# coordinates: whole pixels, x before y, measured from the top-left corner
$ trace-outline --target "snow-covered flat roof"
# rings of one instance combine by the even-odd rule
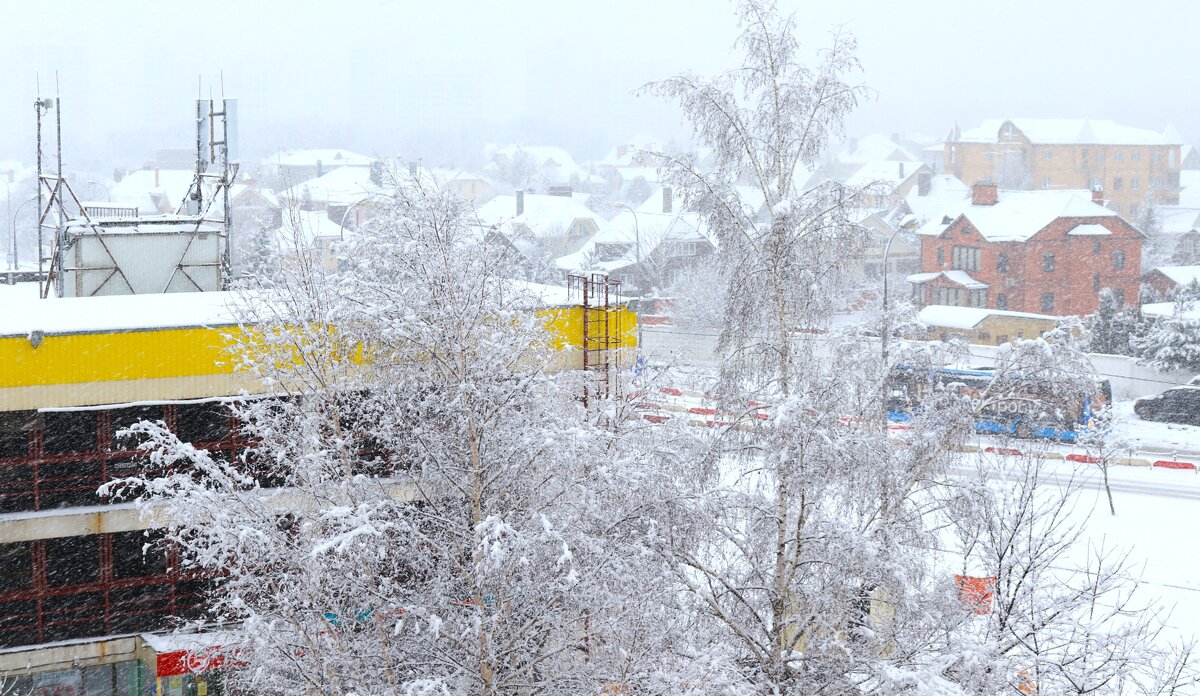
[[[0,337],[28,336],[32,331],[41,331],[46,335],[215,326],[232,326],[238,323],[232,308],[233,292],[190,292],[178,293],[67,298],[29,299],[9,304],[0,315]]]
[[[930,305],[921,309],[918,315],[919,320],[925,324],[953,328],[972,329],[989,316],[998,316],[1057,321],[1059,317],[1037,314],[984,308],[937,305]]]

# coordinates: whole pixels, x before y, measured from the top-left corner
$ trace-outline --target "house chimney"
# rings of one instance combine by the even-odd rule
[[[517,190],[515,194],[516,200],[516,216],[520,216],[524,213],[525,203],[525,190]]]
[[[1104,205],[1104,200],[1103,189],[1100,185],[1092,188],[1092,195],[1091,199],[1093,203],[1100,205]]]
[[[903,180],[905,176],[905,170],[903,161],[898,161],[898,168],[899,180]]]
[[[318,177],[322,176],[324,172],[323,169],[323,162],[319,158],[316,162],[316,176]]]
[[[662,213],[671,213],[673,205],[673,192],[671,187],[667,186],[662,188]]]
[[[998,201],[998,188],[996,184],[990,182],[982,181],[972,185],[972,205],[983,206],[988,206],[995,205]]]
[[[917,182],[918,196],[928,196],[931,191],[932,172],[925,170],[919,172]]]
[[[154,169],[154,184],[155,188],[160,188],[160,171],[157,165]]]

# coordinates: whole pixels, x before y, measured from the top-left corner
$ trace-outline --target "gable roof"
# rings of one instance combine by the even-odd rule
[[[886,185],[897,186],[911,178],[921,169],[932,172],[927,165],[918,162],[889,160],[877,160],[865,164],[843,182],[848,186],[860,187],[875,185]]]
[[[836,158],[839,162],[850,164],[858,163],[863,164],[875,161],[897,161],[920,162],[920,158],[896,142],[890,137],[881,133],[872,133],[853,141],[853,149],[847,149],[838,154]]]
[[[1070,190],[1030,191],[1006,191],[1000,192],[998,203],[988,206],[972,205],[969,196],[954,209],[948,210],[942,219],[932,220],[917,231],[920,235],[939,236],[960,217],[964,217],[990,242],[1012,241],[1025,242],[1058,218],[1079,218],[1120,217],[1117,213],[1092,201],[1090,192]]]
[[[282,196],[286,199],[296,201],[303,200],[306,190],[312,200],[339,206],[353,204],[384,192],[382,188],[371,182],[371,172],[369,168],[350,166],[343,166],[335,169],[315,178],[297,184],[285,190]]]
[[[533,194],[525,193],[524,198],[524,212],[516,216],[516,195],[498,195],[476,210],[476,214],[481,224],[486,227],[507,227],[511,233],[513,226],[524,225],[535,238],[543,239],[566,235],[574,220],[586,218],[598,224],[600,217],[582,203],[582,198]]]
[[[1158,271],[1169,279],[1179,285],[1187,285],[1193,282],[1200,282],[1200,266],[1162,266],[1154,269],[1150,272]]]
[[[555,262],[561,269],[569,271],[598,270],[608,272],[635,264],[639,258],[645,259],[665,242],[701,241],[716,246],[716,240],[710,235],[701,215],[695,212],[678,212],[668,213],[640,210],[635,213],[625,210],[606,223],[577,252],[558,258]],[[618,257],[608,261],[592,261],[598,246],[606,244],[629,245],[627,249]]]
[[[932,281],[940,277],[942,277],[951,282],[969,289],[984,289],[990,287],[988,284],[977,280],[970,276],[967,272],[960,270],[946,270],[944,271],[938,271],[914,274],[907,276],[906,280],[910,283],[918,285]]]
[[[1110,120],[1098,119],[1039,119],[1017,118],[1013,119],[986,119],[978,127],[961,131],[958,138],[950,137],[949,141],[987,143],[997,142],[1003,125],[1010,122],[1034,144],[1097,144],[1120,145],[1158,145],[1181,144],[1177,133],[1170,130],[1162,133],[1151,130],[1122,125]]]

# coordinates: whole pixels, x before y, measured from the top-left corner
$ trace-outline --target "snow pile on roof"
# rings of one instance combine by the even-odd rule
[[[475,211],[480,222],[485,227],[507,227],[512,231],[527,229],[528,233],[540,239],[567,236],[576,220],[585,219],[598,223],[599,216],[583,204],[582,198],[532,194],[524,194],[524,212],[517,216],[516,195],[501,195],[493,198]]]
[[[256,196],[269,205],[276,208],[280,206],[280,201],[274,192],[260,185],[251,185],[242,183],[238,183],[230,187],[230,195],[232,206],[236,208],[240,204],[244,204],[244,201],[239,201],[244,195],[247,199]]]
[[[996,205],[972,205],[969,196],[957,206],[945,212],[943,218],[931,220],[918,230],[918,234],[938,236],[960,216],[965,216],[988,241],[1026,241],[1058,218],[1082,218],[1119,217],[1117,213],[1092,201],[1090,191],[1054,190],[1050,191],[1001,191]]]
[[[1164,266],[1154,269],[1164,275],[1172,281],[1181,285],[1187,285],[1193,282],[1200,282],[1200,266]]]
[[[998,316],[1047,320],[1056,322],[1058,317],[1046,315],[984,308],[937,305],[930,305],[921,309],[918,315],[919,322],[929,325],[963,329],[972,329],[989,316]]]
[[[264,161],[266,164],[278,167],[300,167],[317,166],[318,162],[323,167],[370,167],[375,158],[370,157],[346,150],[336,149],[309,149],[303,150],[282,151]]]
[[[383,188],[371,182],[371,173],[369,168],[353,167],[348,166],[335,169],[320,176],[295,185],[284,191],[283,198],[292,202],[304,201],[306,196],[313,201],[335,206],[343,206],[352,205],[368,198],[383,193]]]
[[[1141,311],[1143,315],[1149,317],[1166,318],[1175,317],[1188,320],[1200,320],[1200,308],[1193,303],[1187,303],[1180,312],[1180,307],[1174,302],[1164,302],[1158,303],[1142,304]]]
[[[181,206],[196,176],[192,170],[159,169],[144,169],[127,173],[120,181],[112,184],[109,188],[111,202],[138,208],[140,214],[152,214],[160,212],[175,213]]]
[[[907,282],[914,284],[922,284],[943,277],[949,281],[969,289],[982,289],[990,287],[989,285],[973,278],[967,272],[960,270],[946,270],[913,274],[906,277]]]
[[[995,143],[998,139],[1005,124],[1010,123],[1034,144],[1096,144],[1119,145],[1157,145],[1180,144],[1180,137],[1169,128],[1164,132],[1121,125],[1110,120],[1094,119],[1019,119],[990,119],[983,121],[979,127],[962,131],[958,140],[962,142]]]

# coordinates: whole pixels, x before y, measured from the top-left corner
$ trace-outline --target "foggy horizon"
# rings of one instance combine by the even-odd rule
[[[0,116],[9,126],[0,136],[0,158],[34,164],[34,102],[39,77],[42,94],[62,96],[65,169],[138,167],[158,150],[190,147],[193,103],[202,79],[203,97],[224,95],[240,99],[242,160],[259,160],[282,148],[338,147],[372,155],[420,159],[429,164],[476,165],[485,142],[564,146],[579,160],[598,159],[618,143],[643,134],[682,144],[690,139],[676,109],[654,96],[633,94],[647,82],[687,71],[707,76],[734,66],[732,43],[738,29],[732,2],[663,1],[649,6],[617,0],[602,8],[537,0],[509,6],[460,1],[436,5],[349,1],[336,14],[317,4],[209,2],[198,20],[182,5],[167,7],[139,0],[99,14],[83,2],[67,2],[61,11],[31,4],[13,8],[0,33],[5,70]],[[820,50],[839,25],[858,39],[862,81],[873,91],[845,124],[850,137],[874,132],[917,133],[941,139],[953,123],[969,128],[989,117],[1101,118],[1160,131],[1172,122],[1188,141],[1200,126],[1184,101],[1200,77],[1179,70],[1193,19],[1200,19],[1200,8],[1166,1],[1132,14],[1114,2],[1011,3],[1001,11],[938,0],[916,4],[885,19],[863,0],[828,6],[784,0],[780,8],[797,13],[797,31],[806,51]]]

